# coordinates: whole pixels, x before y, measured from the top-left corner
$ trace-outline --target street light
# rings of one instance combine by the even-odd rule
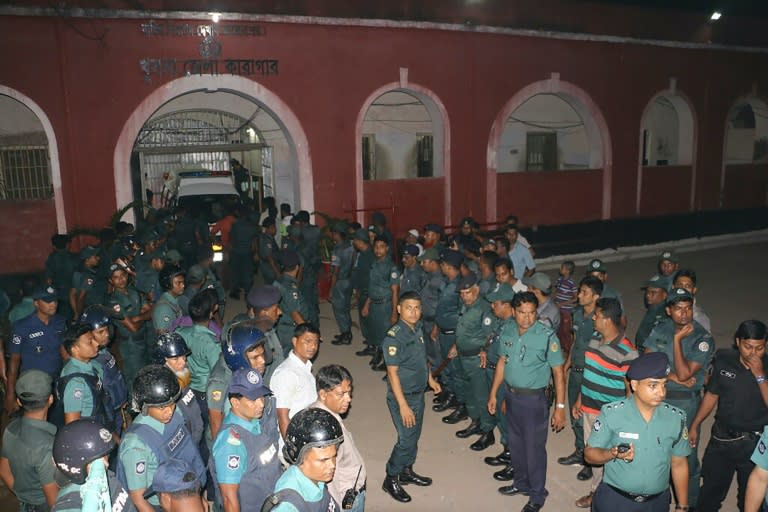
[[[718,11],[715,11],[711,14],[710,19],[711,21],[715,21],[719,20],[722,16],[722,13]]]

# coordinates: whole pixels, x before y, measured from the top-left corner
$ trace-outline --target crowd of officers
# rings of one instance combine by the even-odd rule
[[[66,235],[54,235],[44,283],[25,282],[24,299],[11,310],[5,407],[13,418],[3,435],[0,477],[19,499],[22,511],[69,510],[308,510],[365,509],[366,467],[342,419],[352,399],[352,376],[346,368],[332,364],[311,373],[320,340],[318,287],[324,232],[310,223],[309,214],[270,204],[261,214],[241,207],[211,227],[182,208],[173,215],[153,212],[136,233],[129,223],[102,231],[99,246],[86,246],[73,258]],[[621,295],[608,284],[607,265],[595,258],[579,278],[571,261],[563,263],[556,281],[536,268],[534,251],[511,216],[499,237],[482,236],[474,219],[464,218],[457,233],[447,238],[438,224],[410,230],[404,243],[397,244],[377,211],[369,228],[338,222],[330,226],[330,301],[338,332],[331,343],[351,346],[354,308],[363,346],[355,354],[369,357],[372,370],[386,372],[387,403],[397,434],[382,487],[395,501],[410,502],[404,485],[430,486],[433,480],[414,471],[428,388],[435,392],[432,407],[447,425],[470,420],[456,435],[480,453],[500,441],[501,453],[483,460],[500,469],[493,474],[502,495],[528,497],[522,512],[537,512],[546,504],[547,434],[572,426],[574,453],[558,458],[560,464],[580,467],[577,477],[591,486],[574,506],[596,510],[668,510],[673,491],[677,510],[718,510],[737,474],[739,510],[760,510],[768,487],[766,340],[766,325],[756,320],[741,322],[731,347],[716,352],[708,318],[696,300],[697,276],[669,252],[661,254],[656,272],[643,286],[646,311],[633,338],[626,334],[627,319]],[[223,323],[227,294],[214,268],[212,240],[222,245],[232,299],[244,295],[248,310]],[[700,465],[697,448],[701,424],[716,408],[715,425]],[[253,286],[256,272],[265,284]]]

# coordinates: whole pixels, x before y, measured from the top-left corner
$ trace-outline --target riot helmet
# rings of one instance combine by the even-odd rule
[[[137,374],[133,384],[133,408],[145,415],[148,407],[163,407],[176,402],[180,395],[181,389],[176,376],[171,369],[165,366],[156,364],[151,364],[142,368]]]
[[[270,350],[266,346],[267,337],[259,327],[255,320],[247,320],[230,324],[223,335],[222,350],[226,364],[230,369],[233,372],[243,368],[252,368],[246,356],[246,352],[250,351],[260,346],[265,346],[264,357],[267,365],[272,362],[272,355]]]
[[[327,411],[317,408],[308,408],[297,413],[291,420],[286,431],[283,452],[286,461],[290,464],[301,464],[305,454],[310,448],[322,448],[332,445],[339,445],[343,440],[343,434],[340,423]]]
[[[79,320],[80,324],[86,324],[90,326],[91,330],[96,330],[106,326],[112,326],[112,310],[100,304],[94,304],[86,307]]]
[[[159,281],[160,285],[163,290],[167,291],[171,290],[172,286],[172,281],[174,277],[181,275],[185,275],[185,272],[180,266],[172,264],[168,264],[160,271],[159,276]]]
[[[164,359],[190,355],[191,351],[182,336],[175,332],[166,332],[158,336],[155,346],[154,356],[156,361],[160,364],[166,364]]]
[[[74,483],[80,485],[85,483],[87,475],[87,465],[112,451],[116,445],[112,433],[105,427],[90,419],[79,419],[60,428],[55,437],[53,447],[53,457],[56,467]]]

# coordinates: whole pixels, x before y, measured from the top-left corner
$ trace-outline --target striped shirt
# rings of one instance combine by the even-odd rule
[[[633,344],[621,333],[616,339],[609,343],[603,343],[598,339],[592,339],[589,344],[586,353],[581,393],[582,412],[598,415],[602,406],[626,397],[625,376],[630,362],[639,356]]]
[[[576,296],[578,292],[578,288],[574,280],[569,277],[567,278],[561,275],[558,278],[555,285],[555,302],[559,307],[561,311],[571,312],[577,304],[573,300]]]

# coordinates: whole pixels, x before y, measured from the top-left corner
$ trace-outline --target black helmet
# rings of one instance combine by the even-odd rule
[[[251,367],[245,354],[257,347],[266,344],[267,339],[264,333],[258,326],[257,320],[246,320],[230,324],[226,329],[223,337],[222,350],[226,365],[234,372],[239,369]],[[265,345],[265,358],[266,364],[272,363],[272,353]]]
[[[87,476],[86,471],[87,465],[93,461],[109,453],[116,445],[111,432],[100,424],[90,419],[79,419],[60,428],[55,437],[53,447],[53,457],[56,467],[73,482],[80,485],[84,484]]]
[[[166,366],[155,364],[151,364],[144,367],[137,373],[133,386],[133,408],[136,410],[146,414],[146,408],[151,406],[158,407],[163,407],[176,402],[179,397],[181,390],[176,375]]]
[[[165,359],[182,356],[187,356],[191,354],[191,351],[182,336],[175,332],[168,332],[158,336],[155,346],[155,358],[159,364],[165,364]]]
[[[79,321],[82,324],[89,324],[92,330],[96,330],[106,326],[112,325],[111,314],[112,311],[104,306],[98,304],[94,304],[87,307],[82,314]]]
[[[297,413],[291,420],[286,431],[283,453],[287,462],[291,464],[300,464],[309,448],[322,448],[332,445],[339,445],[343,440],[343,433],[340,424],[332,414],[322,409],[316,408],[308,408]]]
[[[173,278],[179,275],[185,275],[185,272],[180,266],[172,264],[168,264],[162,269],[159,274],[159,282],[162,289],[167,291],[171,289],[172,283]]]

